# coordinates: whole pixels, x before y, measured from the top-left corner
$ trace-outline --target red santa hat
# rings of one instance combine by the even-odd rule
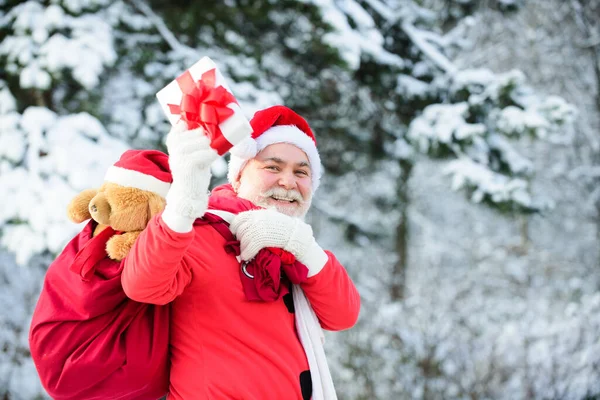
[[[287,143],[292,144],[304,151],[308,159],[312,174],[312,186],[313,192],[318,188],[322,172],[322,167],[314,135],[306,120],[289,108],[284,106],[274,106],[257,112],[250,121],[253,131],[251,136],[235,146],[230,150],[231,155],[229,163],[228,180],[232,184],[236,181],[247,162],[269,145],[279,143]]]
[[[129,150],[124,152],[118,161],[112,166],[108,170],[105,176],[105,181],[128,187],[134,187],[143,190],[153,192],[165,198],[172,182],[172,177],[168,162],[168,157],[166,154],[156,150]]]

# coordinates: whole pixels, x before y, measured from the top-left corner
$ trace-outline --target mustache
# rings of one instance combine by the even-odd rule
[[[304,199],[298,191],[294,190],[287,190],[283,188],[279,187],[275,187],[268,190],[261,195],[265,197],[269,197],[273,196],[287,200],[291,200],[296,201],[301,204],[304,203]]]

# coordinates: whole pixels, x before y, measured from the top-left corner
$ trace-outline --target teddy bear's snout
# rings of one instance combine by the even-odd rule
[[[93,219],[97,222],[104,225],[110,225],[110,221],[111,209],[110,205],[105,196],[104,193],[100,192],[90,201],[89,206],[89,211]]]

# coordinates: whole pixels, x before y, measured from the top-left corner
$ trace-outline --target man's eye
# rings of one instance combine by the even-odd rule
[[[266,166],[265,168],[269,170],[277,171],[280,169],[276,166],[272,166],[274,165],[270,166]]]
[[[297,170],[296,173],[297,174],[305,176],[308,176],[308,172],[304,170]]]

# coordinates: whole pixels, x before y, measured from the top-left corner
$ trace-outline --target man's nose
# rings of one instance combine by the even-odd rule
[[[285,173],[280,174],[279,185],[287,190],[294,189],[296,186],[296,180],[294,174],[285,172]]]

